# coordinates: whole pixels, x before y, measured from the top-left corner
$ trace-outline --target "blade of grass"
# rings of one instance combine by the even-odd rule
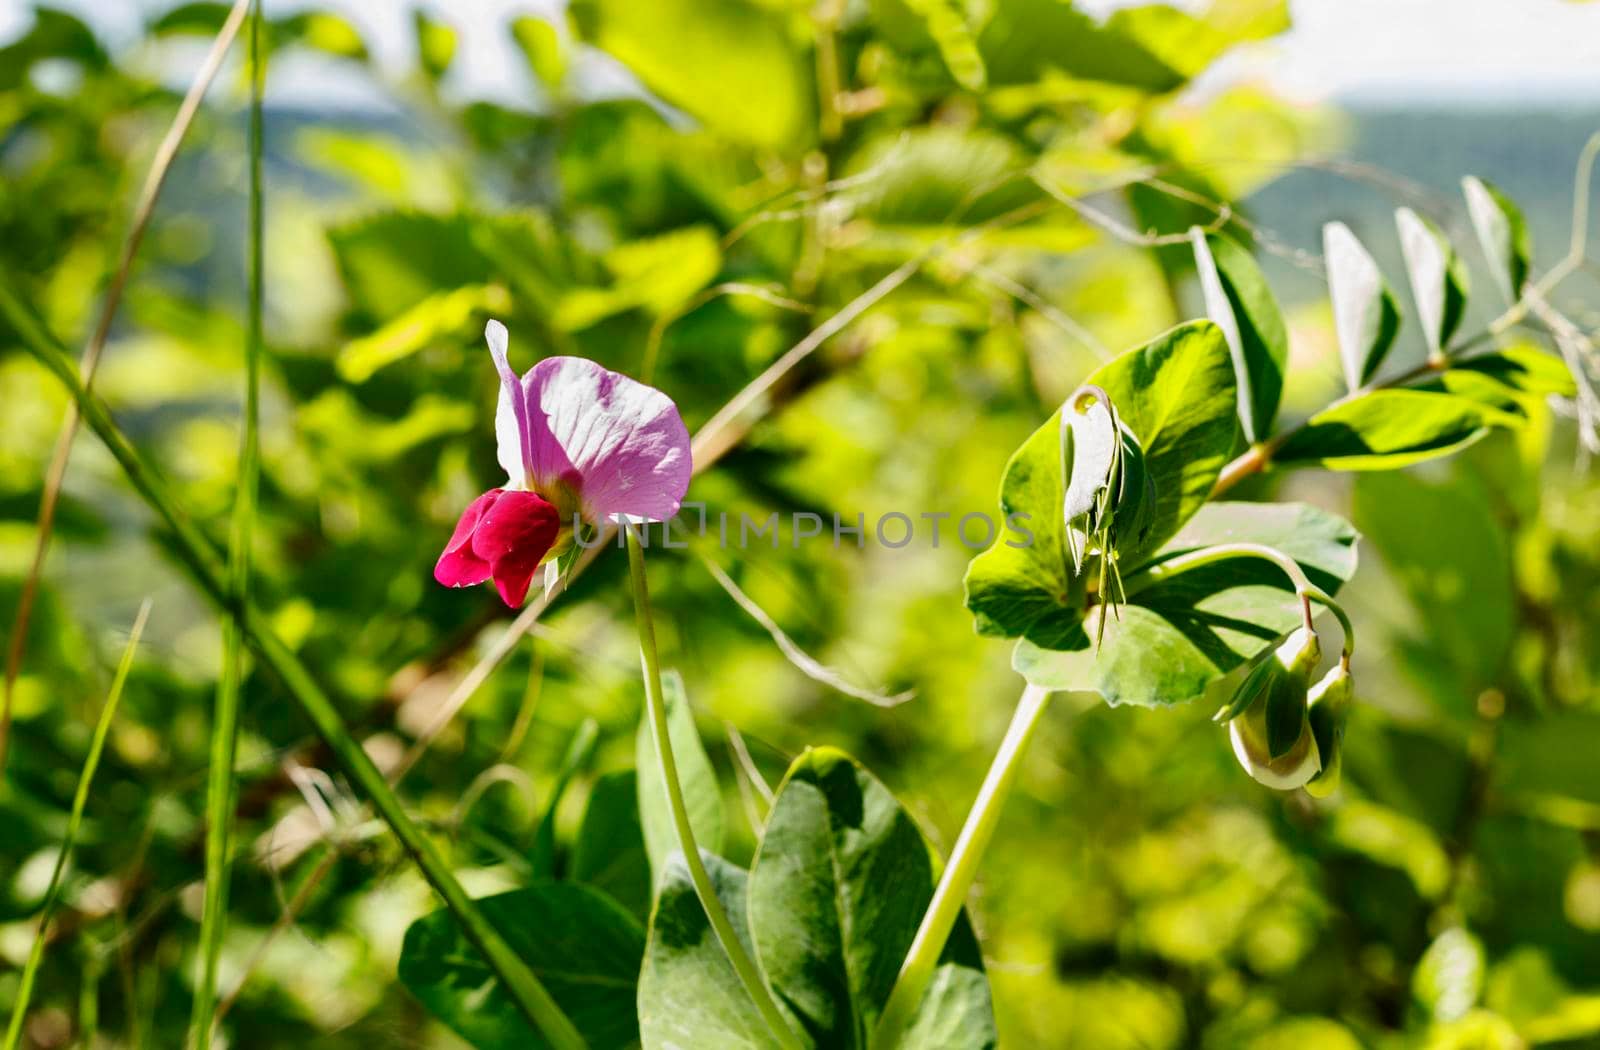
[[[199,938],[200,969],[193,999],[188,1045],[196,1049],[212,1045],[218,971],[227,913],[236,783],[235,769],[244,659],[238,625],[234,617],[223,618],[223,653],[214,711],[208,775],[204,898]],[[263,122],[264,68],[261,1],[251,4],[249,41],[248,226],[248,262],[247,331],[244,350],[245,389],[237,484],[229,545],[228,584],[234,600],[242,605],[249,597],[250,562],[259,477],[259,392],[263,334],[264,263]]]
[[[20,1044],[22,1031],[39,965],[42,960],[50,923],[58,904],[64,872],[78,834],[90,787],[138,645],[150,611],[150,602],[147,598],[138,611],[111,686],[99,716],[76,788],[63,841],[55,862],[42,907],[39,927],[22,973],[4,1045],[5,1050],[15,1050]]]
[[[83,385],[66,350],[19,296],[10,273],[0,269],[0,311],[27,351],[62,383],[76,403],[84,421],[101,440],[138,493],[171,531],[174,550],[210,599],[225,613],[238,619],[244,641],[300,707],[345,774],[377,810],[530,1022],[559,1050],[584,1050],[585,1041],[525,962],[519,958],[462,888],[441,851],[411,818],[373,761],[345,726],[335,705],[299,660],[275,633],[266,617],[248,601],[238,601],[229,590],[226,574],[216,551],[174,499],[163,482],[112,419],[103,402]]]
[[[80,367],[85,388],[92,389],[95,373],[135,257],[176,154],[243,21],[250,0],[236,0],[158,148],[134,208],[133,219]],[[0,696],[0,775],[4,775],[8,752],[15,684],[20,671],[32,610],[53,531],[56,506],[80,420],[76,407],[69,406],[47,469],[37,521],[35,551],[20,595],[7,653],[3,692]]]

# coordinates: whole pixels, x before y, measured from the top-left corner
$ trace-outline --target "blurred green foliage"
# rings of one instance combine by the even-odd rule
[[[635,374],[649,358],[692,430],[802,335],[911,258],[918,271],[767,398],[748,438],[690,490],[716,512],[841,514],[989,512],[1006,457],[1104,356],[1202,311],[1189,246],[1132,244],[1099,223],[1176,235],[1326,141],[1328,121],[1245,86],[1196,96],[1185,85],[1233,45],[1281,31],[1285,8],[1268,0],[1216,0],[1199,16],[1152,4],[1098,22],[1059,0],[652,3],[582,0],[563,25],[523,17],[503,28],[528,63],[528,106],[460,101],[448,88],[461,54],[449,21],[418,15],[416,72],[385,78],[352,23],[314,10],[274,19],[271,47],[374,82],[393,106],[379,116],[269,107],[267,341],[256,591],[277,628],[327,684],[380,763],[392,766],[503,624],[491,594],[438,589],[429,570],[461,506],[497,480],[491,426],[496,384],[478,335],[489,314],[508,322],[519,367],[549,353],[578,353]],[[1444,468],[1348,481],[1268,476],[1240,492],[1294,496],[1348,514],[1367,538],[1348,602],[1364,633],[1343,793],[1323,804],[1268,794],[1242,775],[1201,704],[1149,711],[1069,698],[1043,727],[972,904],[1004,1046],[1166,1047],[1592,1047],[1600,1034],[1600,484],[1570,467],[1572,429],[1530,397],[1535,426],[1479,444]],[[99,447],[80,437],[19,685],[16,734],[0,809],[0,1009],[8,1009],[121,633],[146,595],[156,608],[93,792],[27,1032],[36,1046],[65,1046],[92,1023],[110,1045],[168,1045],[187,1017],[200,897],[204,765],[219,632]],[[734,723],[769,782],[809,745],[839,745],[869,765],[943,849],[951,843],[1018,690],[1006,643],[976,637],[960,594],[967,551],[947,530],[939,548],[817,543],[714,554],[798,644],[857,680],[918,694],[887,711],[845,698],[801,675],[691,557],[651,554],[665,659],[681,670],[729,813],[723,854],[747,863],[763,804],[722,727]],[[231,1046],[459,1045],[395,979],[403,931],[433,904],[395,844],[370,823],[270,680],[252,675],[244,693],[237,868],[222,990],[251,975],[225,1022]],[[641,690],[619,557],[609,553],[565,596],[427,753],[403,787],[409,805],[444,836],[474,893],[512,890],[544,870],[597,882],[637,912],[649,863],[635,833],[601,834],[627,819]],[[216,32],[223,5],[184,4],[114,52],[73,16],[47,9],[0,53],[0,254],[57,333],[85,338],[153,149],[179,101],[168,76],[183,37]],[[138,262],[96,386],[213,537],[223,537],[232,493],[243,337],[244,87],[226,75],[185,146]],[[0,330],[0,623],[11,624],[63,397]],[[1285,389],[1286,416],[1323,402],[1339,366],[1324,308],[1290,316],[1291,357],[1311,379]],[[625,91],[596,92],[597,48],[638,78]],[[270,936],[285,907],[310,885],[290,931]]]

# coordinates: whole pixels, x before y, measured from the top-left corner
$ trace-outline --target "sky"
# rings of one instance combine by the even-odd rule
[[[1236,51],[1207,74],[1203,89],[1243,80],[1263,81],[1292,97],[1309,101],[1523,103],[1600,103],[1600,0],[1290,0],[1295,26],[1282,38]],[[559,0],[431,0],[423,5],[457,26],[468,62],[459,62],[454,87],[461,95],[513,102],[527,97],[527,77],[502,28],[513,15],[530,13],[548,16],[562,6]],[[315,6],[339,10],[360,26],[381,62],[403,69],[410,56],[410,4],[402,0],[323,0]],[[117,41],[136,36],[140,13],[169,7],[174,0],[51,0],[85,15]],[[0,0],[0,42],[11,38],[28,24],[31,0]],[[1134,0],[1079,0],[1079,6],[1096,14],[1131,5]],[[587,63],[584,74],[603,83],[613,73],[602,60]],[[300,0],[267,0],[269,13],[311,6]],[[359,89],[341,85],[354,105],[362,101]],[[1205,0],[1176,0],[1179,7],[1198,8]]]

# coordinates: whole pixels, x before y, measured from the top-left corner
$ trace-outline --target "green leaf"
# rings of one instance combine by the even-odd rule
[[[626,243],[610,251],[602,260],[615,281],[610,287],[583,287],[570,289],[559,301],[552,322],[565,331],[578,331],[623,311],[639,307],[656,316],[668,315],[682,306],[713,279],[721,268],[722,256],[717,240],[710,227],[696,226]]]
[[[1270,436],[1281,399],[1288,353],[1287,329],[1269,286],[1250,253],[1230,238],[1206,234],[1198,227],[1191,230],[1196,266],[1209,318],[1221,329],[1228,347],[1235,374],[1239,417],[1247,443],[1254,444]]]
[[[1523,213],[1512,201],[1491,184],[1477,177],[1469,176],[1462,179],[1462,187],[1472,224],[1495,281],[1509,303],[1520,299],[1522,289],[1528,277],[1531,253],[1531,239]]]
[[[1101,25],[1063,0],[999,0],[978,37],[978,47],[992,85],[1025,84],[1037,81],[1050,72],[1133,87],[1150,92],[1167,92],[1184,84],[1183,74],[1167,65],[1132,37]]]
[[[852,204],[854,214],[879,226],[940,228],[956,224],[981,222],[1040,198],[1040,192],[1030,181],[1005,178],[1028,165],[1027,155],[1011,137],[991,130],[937,125],[910,129],[873,137],[850,158],[843,171],[845,177],[859,176],[861,180],[840,195]]]
[[[1124,353],[1092,374],[1087,381],[1102,387],[1112,399],[1125,426],[1139,438],[1144,450],[1144,466],[1157,495],[1145,541],[1118,547],[1124,566],[1138,566],[1142,552],[1158,547],[1203,505],[1234,442],[1237,424],[1233,372],[1220,329],[1203,320],[1175,328],[1144,346]],[[1074,578],[1063,525],[1064,491],[1059,411],[1018,448],[1007,465],[1001,483],[1000,504],[1003,514],[1021,528],[1003,532],[992,547],[972,560],[965,577],[966,600],[980,634],[1028,638],[1047,649],[1075,645],[1082,632],[1083,588]]]
[[[1445,234],[1432,223],[1409,208],[1402,207],[1394,214],[1418,316],[1429,350],[1439,354],[1448,344],[1463,317],[1468,287],[1466,267]]]
[[[1467,1015],[1477,1003],[1483,987],[1485,967],[1484,949],[1480,941],[1464,928],[1450,927],[1440,933],[1424,952],[1413,975],[1412,990],[1414,998],[1433,1020],[1440,1022],[1456,1021]]]
[[[651,899],[650,863],[645,846],[638,808],[637,775],[634,770],[620,770],[601,775],[592,787],[573,847],[571,877],[603,891],[642,920],[648,919]]]
[[[936,885],[934,861],[920,830],[884,785],[842,751],[825,748],[807,750],[791,767],[776,796],[750,876],[749,909],[756,947],[774,990],[816,1047],[865,1048]],[[993,1047],[997,1041],[986,979],[971,926],[963,920],[951,937],[905,1046],[958,1048]]]
[[[1208,503],[1148,564],[1123,574],[1130,600],[1120,608],[1120,618],[1108,616],[1098,656],[1089,637],[1094,633],[1081,627],[1063,648],[1050,650],[1024,637],[1014,652],[1013,667],[1033,684],[1052,689],[1097,692],[1110,704],[1162,705],[1189,701],[1278,642],[1300,623],[1299,604],[1283,571],[1258,559],[1230,559],[1157,579],[1149,570],[1177,554],[1219,544],[1245,542],[1272,546],[1294,558],[1317,585],[1332,594],[1355,573],[1357,533],[1346,521],[1307,504]],[[1090,616],[1103,615],[1098,605]]]
[[[646,938],[637,921],[599,891],[573,882],[545,882],[477,900],[484,914],[528,964],[587,1041],[594,1047],[626,1047],[639,1038],[633,1002]],[[479,1050],[528,1050],[549,1045],[528,1023],[449,913],[442,909],[415,921],[406,932],[399,963],[399,979],[424,1006]]]
[[[904,5],[922,19],[928,34],[933,41],[955,81],[969,91],[983,91],[987,81],[986,71],[973,34],[964,17],[963,5],[955,0],[903,0]]]
[[[1492,427],[1515,425],[1516,416],[1456,394],[1422,390],[1374,390],[1340,402],[1313,416],[1272,453],[1273,462],[1283,465],[1318,464],[1333,470],[1382,470],[1395,469],[1460,450],[1486,435]]]
[[[698,845],[703,851],[716,852],[722,845],[725,819],[722,796],[708,756],[698,734],[682,678],[676,670],[668,669],[662,675],[663,700],[667,709],[670,739],[688,814]],[[658,882],[667,856],[679,846],[648,718],[643,718],[637,734],[638,810],[651,870]]]
[[[809,143],[814,92],[809,56],[796,45],[781,13],[743,0],[722,0],[709,4],[693,0],[655,0],[643,4],[630,0],[577,0],[568,9],[582,37],[623,62],[659,97],[693,116],[713,130],[751,146],[795,153]]]
[[[1323,227],[1325,261],[1336,334],[1347,387],[1352,392],[1370,381],[1391,348],[1399,326],[1399,313],[1394,297],[1375,261],[1347,226],[1333,221]]]
[[[530,68],[543,86],[552,91],[558,91],[565,80],[567,69],[566,55],[555,26],[548,21],[531,16],[520,16],[512,20],[510,29],[513,40],[522,53]]]
[[[447,23],[432,17],[420,7],[412,10],[413,24],[417,47],[419,65],[430,80],[438,81],[447,72],[457,51],[458,39],[456,31]]]
[[[1355,488],[1353,511],[1356,521],[1380,553],[1427,626],[1419,642],[1446,654],[1443,662],[1458,677],[1456,692],[1472,697],[1497,680],[1511,645],[1515,613],[1510,554],[1505,534],[1488,502],[1472,486],[1459,482],[1447,485],[1430,484],[1413,476],[1375,474],[1361,477]]]
[[[1136,435],[1144,451],[1146,469],[1155,486],[1157,498],[1145,549],[1155,549],[1173,535],[1206,501],[1237,435],[1235,380],[1221,329],[1208,321],[1195,321],[1174,328],[1141,347],[1118,356],[1091,374],[1086,382],[1101,386],[1113,400],[1123,424]],[[1138,550],[1121,550],[1122,556],[1134,560]]]
[[[324,11],[303,11],[267,20],[264,36],[268,54],[290,46],[303,46],[338,57],[365,61],[369,56],[364,42],[352,23],[343,17]],[[182,4],[166,11],[150,25],[150,33],[157,36],[172,34],[216,36],[227,19],[231,4],[207,1]]]
[[[644,1050],[680,1050],[703,1047],[724,1050],[777,1050],[777,1044],[733,968],[708,921],[694,889],[681,853],[675,850],[667,858],[659,882],[638,989],[637,1008],[639,1030]],[[754,957],[746,914],[747,872],[711,853],[702,851],[702,857],[716,894],[747,950]]]
[[[369,334],[351,341],[340,350],[336,362],[339,373],[348,383],[363,383],[380,369],[405,359],[443,341],[459,342],[472,339],[481,331],[484,319],[491,314],[504,314],[511,309],[511,300],[505,289],[498,285],[471,285],[428,296]]]
[[[1515,346],[1497,352],[1482,354],[1452,362],[1451,371],[1481,374],[1523,394],[1573,397],[1576,393],[1576,384],[1570,371],[1559,357],[1532,346]]]

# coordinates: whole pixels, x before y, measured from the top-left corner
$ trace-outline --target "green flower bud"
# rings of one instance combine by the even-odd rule
[[[1230,742],[1241,765],[1256,781],[1274,789],[1289,790],[1302,786],[1321,771],[1322,761],[1308,715],[1308,681],[1321,657],[1320,642],[1315,632],[1303,627],[1292,633],[1274,652],[1247,675],[1229,706],[1217,717],[1229,721]]]
[[[1348,710],[1353,697],[1353,680],[1342,660],[1311,688],[1308,695],[1308,719],[1322,762],[1322,771],[1306,784],[1306,791],[1315,797],[1326,798],[1338,789],[1342,764],[1341,752]]]

